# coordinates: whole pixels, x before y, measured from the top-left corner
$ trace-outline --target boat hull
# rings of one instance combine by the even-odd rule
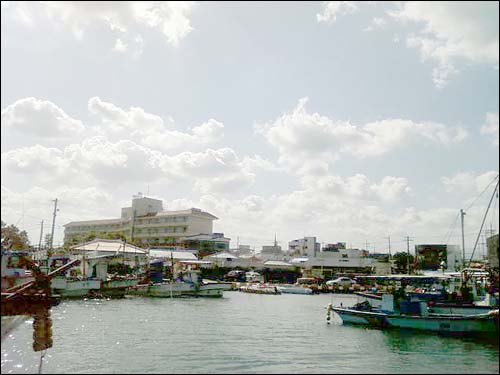
[[[492,307],[484,306],[468,306],[466,307],[462,306],[446,305],[438,306],[437,305],[430,307],[430,312],[437,314],[460,315],[465,316],[483,314],[487,313],[493,309]]]
[[[471,315],[467,316],[431,314],[427,316],[406,315],[386,314],[388,313],[369,311],[360,311],[352,309],[334,308],[331,309],[336,312],[341,318],[344,323],[353,324],[360,324],[384,328],[386,327],[390,328],[409,329],[434,332],[446,334],[457,334],[461,335],[476,334],[493,334],[498,335],[499,327],[498,310],[485,314]]]
[[[441,316],[435,315],[427,317],[417,316],[388,316],[386,319],[389,326],[398,328],[419,330],[437,332],[441,333],[460,334],[498,333],[498,320],[488,314],[470,316]]]
[[[195,284],[178,282],[180,283],[166,283],[150,285],[139,285],[130,288],[127,292],[127,294],[144,296],[164,298],[187,297],[213,297],[215,298],[223,296],[223,291],[228,289],[226,285],[219,285],[215,283],[211,284],[201,285],[198,289]]]
[[[284,294],[300,294],[304,295],[304,294],[308,295],[312,295],[313,293],[312,289],[308,288],[296,287],[281,287],[279,286],[277,287],[280,292]]]
[[[332,310],[338,314],[341,318],[344,323],[351,324],[364,325],[376,327],[386,327],[387,323],[386,318],[387,314],[375,312],[363,311],[358,311],[349,309],[337,308],[334,307]]]
[[[92,290],[98,291],[101,287],[101,280],[86,280],[80,281],[72,280],[68,280],[64,278],[54,278],[51,283],[51,287],[54,293],[59,295],[63,298],[79,298],[84,297],[90,294]]]

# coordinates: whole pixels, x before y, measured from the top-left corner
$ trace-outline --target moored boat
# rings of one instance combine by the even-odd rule
[[[286,294],[304,294],[308,295],[313,294],[313,290],[311,288],[293,285],[278,285],[277,288],[281,293]]]
[[[280,290],[276,287],[272,285],[263,284],[259,284],[255,283],[256,284],[251,284],[240,286],[239,290],[242,292],[248,293],[261,294],[265,294],[276,295],[281,294]]]
[[[486,313],[466,315],[440,314],[429,312],[427,302],[421,301],[401,301],[399,310],[394,312],[394,306],[390,304],[393,300],[391,295],[385,294],[383,298],[380,308],[374,308],[366,301],[347,308],[341,307],[333,307],[330,303],[327,307],[327,321],[330,321],[330,315],[332,311],[338,314],[344,323],[365,325],[382,328],[412,329],[433,332],[437,332],[443,334],[466,335],[473,334],[492,334],[498,336],[499,328],[499,316],[498,309],[490,311]]]

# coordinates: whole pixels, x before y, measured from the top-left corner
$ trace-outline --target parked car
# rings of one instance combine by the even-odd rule
[[[339,278],[332,280],[327,281],[326,284],[328,286],[333,286],[333,285],[345,287],[349,287],[355,285],[353,284],[357,284],[356,281],[347,277],[339,277]]]
[[[225,275],[225,280],[229,281],[242,282],[246,281],[245,272],[246,271],[238,270],[232,270]]]
[[[246,281],[249,282],[264,282],[264,277],[260,273],[252,271],[250,271],[245,273]]]

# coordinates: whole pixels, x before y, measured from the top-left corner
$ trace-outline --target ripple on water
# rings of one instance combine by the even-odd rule
[[[54,345],[47,352],[50,356],[43,364],[44,372],[59,373],[247,373],[395,373],[419,373],[426,372],[469,373],[473,372],[498,373],[498,347],[463,339],[447,338],[426,334],[408,334],[342,325],[338,318],[334,316],[334,324],[327,325],[325,321],[325,307],[328,302],[352,304],[356,298],[334,295],[305,296],[295,295],[265,296],[229,292],[221,299],[151,299],[139,297],[111,300],[64,301],[52,310]],[[32,324],[19,325],[2,343],[2,372],[22,373],[37,372],[40,354],[32,351]]]

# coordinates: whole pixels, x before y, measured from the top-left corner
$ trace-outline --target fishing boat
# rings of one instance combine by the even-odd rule
[[[264,294],[277,295],[282,293],[278,288],[278,287],[272,285],[255,283],[251,283],[246,285],[240,286],[239,291],[246,293],[260,294]]]
[[[81,262],[82,264],[82,274],[77,276],[75,270],[68,269],[65,273],[60,273],[51,281],[51,287],[54,293],[58,294],[63,298],[102,297],[123,297],[128,289],[138,284],[138,279],[136,275],[109,275],[108,270],[109,263],[120,262],[120,255],[114,254],[109,255],[93,256],[83,258]],[[56,256],[49,259],[52,267],[57,267],[57,263],[67,264],[71,259],[66,256]]]
[[[200,276],[201,272],[198,267],[205,262],[192,260],[179,262],[185,269],[173,272],[174,279],[163,279],[163,272],[164,266],[162,260],[152,260],[148,279],[146,283],[138,284],[127,289],[127,294],[134,295],[154,297],[172,298],[177,297],[223,297],[223,291],[232,289],[232,284],[224,282],[204,281]]]
[[[482,334],[490,334],[498,336],[499,328],[499,320],[498,309],[489,311],[487,313],[464,315],[442,314],[438,314],[430,312],[425,301],[416,301],[408,300],[400,301],[399,309],[394,309],[394,300],[392,295],[384,293],[380,307],[374,308],[366,301],[356,304],[351,307],[333,307],[331,303],[327,307],[327,321],[330,321],[332,311],[338,314],[344,323],[353,324],[358,324],[381,328],[388,328],[411,329],[457,335]]]
[[[281,293],[286,294],[302,294],[311,295],[313,294],[313,290],[311,288],[294,285],[278,285],[277,288]]]

